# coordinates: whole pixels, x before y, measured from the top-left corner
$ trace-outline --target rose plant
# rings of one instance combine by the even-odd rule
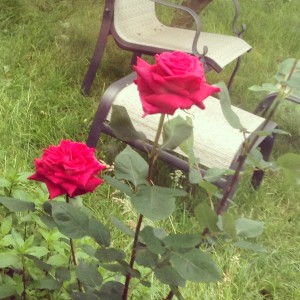
[[[102,174],[105,182],[126,195],[139,216],[134,230],[126,226],[123,221],[113,216],[109,217],[110,222],[129,239],[133,239],[129,260],[125,251],[115,247],[108,227],[94,217],[92,212],[81,204],[79,195],[94,191],[104,180],[97,177],[100,171],[105,171],[105,164],[98,162],[94,155],[94,150],[81,143],[63,140],[59,146],[51,146],[45,150],[41,158],[35,160],[36,172],[28,178],[46,183],[49,195],[41,187],[35,187],[33,195],[21,191],[19,187],[27,176],[16,174],[7,179],[2,179],[2,213],[5,218],[0,231],[4,236],[0,243],[0,300],[10,296],[19,299],[120,299],[125,300],[133,297],[137,291],[152,286],[149,277],[152,273],[160,283],[170,286],[168,294],[162,295],[161,299],[183,298],[181,291],[187,281],[200,282],[215,282],[222,279],[222,272],[207,252],[207,243],[212,245],[221,239],[238,247],[258,251],[265,251],[263,247],[249,241],[262,233],[264,223],[244,218],[236,218],[223,209],[227,201],[226,192],[217,206],[212,208],[206,203],[199,204],[194,211],[195,218],[199,223],[199,229],[192,232],[170,234],[166,228],[161,228],[158,221],[168,219],[176,209],[176,198],[185,196],[186,192],[180,189],[163,187],[155,184],[154,168],[159,152],[171,144],[173,149],[186,141],[191,142],[191,123],[187,120],[164,120],[164,114],[172,114],[178,109],[189,109],[193,104],[204,110],[203,99],[220,89],[206,84],[202,65],[196,58],[184,53],[175,52],[156,55],[156,64],[150,65],[140,60],[135,68],[138,75],[136,82],[138,86],[145,115],[159,113],[161,117],[154,142],[146,160],[129,146],[116,156],[114,167],[114,177]],[[293,75],[300,67],[294,60],[283,63],[280,68],[281,75],[277,77],[282,86],[267,85],[252,88],[258,90],[277,89],[278,95],[266,116],[266,123],[271,118],[278,106],[292,90],[298,91],[295,82],[299,82],[299,77]],[[300,155],[288,154],[278,158],[277,164],[267,165],[274,170],[282,169],[288,178],[293,178],[299,183]],[[254,159],[251,145],[245,140],[245,148],[239,159],[241,163],[232,178],[228,193],[240,174],[242,164],[250,156]],[[219,190],[210,182],[202,183],[206,179],[199,176],[192,183],[206,188],[210,196]],[[221,101],[230,101],[222,86]],[[162,146],[157,142],[163,131]],[[236,118],[232,110],[226,116]],[[185,129],[179,136],[178,126]],[[123,114],[111,118],[127,118]],[[189,160],[197,161],[192,153]],[[260,134],[272,134],[263,130]],[[60,195],[66,195],[66,203]],[[254,167],[260,166],[259,160]],[[120,130],[116,125],[113,130]],[[146,218],[152,222],[144,222]]]

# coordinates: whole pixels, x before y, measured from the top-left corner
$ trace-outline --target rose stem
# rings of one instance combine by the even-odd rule
[[[74,247],[73,239],[71,238],[69,239],[70,243],[71,254],[73,262],[73,263],[76,267],[78,263],[77,260],[75,250],[75,245]],[[81,283],[78,278],[77,280],[78,288],[81,293],[82,289]],[[70,201],[69,200],[69,196],[70,195],[66,194],[66,202],[68,205]]]
[[[163,126],[165,114],[161,114],[159,123],[154,142],[151,151],[149,155],[149,165],[147,179],[150,185],[153,185],[153,181],[152,179],[154,167],[154,164],[157,157],[157,149],[159,138],[161,134]],[[129,266],[130,266],[130,270],[133,271],[133,268],[136,256],[138,240],[142,222],[143,218],[143,214],[139,214],[137,223],[135,231],[134,240],[132,248],[131,256]],[[122,297],[123,300],[127,300],[130,281],[131,279],[131,272],[127,273]]]

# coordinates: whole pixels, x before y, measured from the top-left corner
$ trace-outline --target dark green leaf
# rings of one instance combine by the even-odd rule
[[[165,246],[177,249],[186,248],[192,248],[199,244],[201,241],[201,234],[173,234],[168,236],[167,236],[162,240],[165,245]]]
[[[115,173],[117,179],[122,179],[130,181],[136,186],[143,184],[148,184],[146,179],[148,174],[148,165],[144,159],[128,145],[120,154],[118,154],[115,160]]]
[[[31,202],[24,201],[13,198],[7,197],[0,197],[0,203],[7,208],[10,212],[15,212],[28,211],[34,211],[35,209],[35,204]]]
[[[107,184],[108,184],[114,188],[125,194],[129,196],[133,193],[132,192],[129,186],[121,181],[114,178],[110,176],[104,175],[103,178]]]
[[[112,262],[117,260],[121,260],[125,258],[125,254],[124,251],[118,249],[110,248],[112,249],[101,248],[96,251],[95,256],[99,261],[104,262]]]
[[[168,265],[164,265],[164,266],[157,268],[154,273],[157,278],[163,283],[166,284],[173,286],[179,286],[184,287],[185,285],[185,281],[173,267]]]
[[[67,237],[77,239],[89,235],[89,220],[88,216],[78,209],[66,203],[62,202],[56,202],[52,201],[52,212],[54,220],[60,232],[67,236]]]
[[[202,202],[195,208],[194,213],[197,220],[204,228],[209,228],[209,230],[213,232],[217,232],[218,230],[217,224],[218,220],[217,214],[216,213],[206,202]]]
[[[42,215],[40,218],[41,221],[50,229],[51,229],[57,226],[56,223],[55,223],[53,218],[47,215]]]
[[[235,220],[233,216],[228,211],[221,216],[222,222],[222,227],[225,233],[226,232],[232,239],[236,239],[236,234],[237,236],[236,229]]]
[[[245,241],[238,241],[234,243],[235,246],[242,249],[249,250],[256,252],[263,253],[267,252],[265,248],[262,246],[258,244],[253,243]]]
[[[285,82],[288,78],[290,74],[292,68],[295,62],[295,58],[288,58],[279,64],[277,73],[275,77],[279,82]],[[300,70],[300,61],[298,61],[296,66],[295,71],[296,71]]]
[[[121,282],[113,281],[109,281],[105,283],[102,286],[99,294],[101,299],[104,300],[122,300],[123,284],[119,283]]]
[[[223,81],[217,84],[221,89],[221,93],[218,93],[223,114],[228,123],[235,129],[244,130],[244,129],[237,114],[233,111],[231,107],[231,103],[229,93],[226,85]]]
[[[102,223],[95,219],[90,219],[88,225],[88,230],[89,236],[93,237],[100,246],[104,246],[108,247],[110,244],[110,233],[106,226],[102,224]]]
[[[207,193],[209,195],[215,195],[219,193],[219,190],[217,186],[207,181],[202,180],[202,181],[199,182],[199,186],[203,188]]]
[[[165,123],[163,127],[163,144],[161,147],[162,150],[166,149],[168,150],[172,150],[176,148],[177,147],[192,134],[193,128],[190,124],[181,117],[177,116],[166,122]]]
[[[123,223],[115,217],[113,216],[109,216],[109,218],[111,221],[115,226],[117,228],[122,232],[127,235],[133,237],[134,237],[134,232]]]
[[[277,164],[281,167],[288,182],[292,184],[300,185],[300,155],[298,154],[290,153],[286,153],[278,158],[277,160]]]
[[[171,215],[175,209],[175,196],[183,196],[187,194],[182,191],[165,188],[157,186],[141,186],[138,192],[132,196],[131,201],[134,207],[137,211],[153,221],[164,219]]]
[[[40,279],[40,289],[55,290],[59,289],[62,285],[63,283],[56,280],[52,277],[49,275],[48,275],[45,277]]]
[[[220,270],[214,261],[206,254],[197,249],[195,249],[185,252],[173,252],[170,258],[172,265],[180,275],[184,279],[196,282],[215,282],[221,280],[222,276]]]
[[[251,238],[256,237],[262,234],[263,230],[264,224],[263,222],[249,219],[245,218],[240,218],[235,221],[236,228],[236,232],[238,236],[247,238]]]
[[[138,265],[146,267],[152,268],[157,265],[158,259],[158,255],[150,251],[145,247],[139,247],[136,256],[136,261]]]
[[[264,91],[271,92],[278,92],[279,90],[279,88],[275,85],[268,83],[264,83],[262,84],[262,88]]]
[[[112,105],[112,113],[110,121],[110,126],[113,132],[118,139],[125,141],[143,140],[146,141],[147,139],[144,133],[136,131],[131,121],[127,111],[125,107],[117,105]]]
[[[261,152],[257,149],[252,149],[247,158],[247,163],[253,167],[256,167],[260,169],[264,169],[268,168],[272,166],[272,162],[268,162],[264,160]]]
[[[28,254],[25,255],[25,256],[34,262],[37,267],[41,270],[49,272],[50,271],[52,266],[51,265],[46,263],[35,256]]]
[[[70,280],[71,277],[71,273],[69,268],[67,267],[58,267],[56,270],[55,274],[55,278],[56,278],[63,282]]]
[[[162,254],[165,250],[165,248],[163,246],[161,239],[160,239],[155,235],[154,230],[153,228],[149,226],[145,226],[141,232],[140,231],[140,236],[143,241],[146,245],[148,249],[152,252],[156,254]]]
[[[300,69],[298,72],[294,72],[290,79],[285,83],[291,88],[299,91],[300,89]]]
[[[94,262],[85,262],[81,260],[76,268],[76,275],[79,281],[85,285],[90,286],[88,287],[96,288],[102,284],[103,279],[101,275],[98,270],[98,264]]]
[[[43,208],[46,213],[50,216],[52,216],[52,206],[50,202],[51,201],[45,201],[43,204]]]
[[[8,298],[12,296],[17,296],[17,293],[16,286],[12,284],[10,284],[6,283],[8,284],[0,284],[0,299],[10,299],[12,298]],[[12,299],[17,299],[18,298],[14,298]]]
[[[88,293],[77,292],[75,293],[71,293],[71,295],[70,295],[72,299],[73,300],[101,300],[103,299],[99,297],[93,293],[87,292]]]

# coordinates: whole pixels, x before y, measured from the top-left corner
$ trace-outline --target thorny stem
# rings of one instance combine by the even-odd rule
[[[70,238],[69,241],[70,242],[70,246],[71,254],[74,266],[77,266],[78,265],[75,249],[74,243],[72,238]],[[82,291],[82,287],[81,283],[78,278],[77,281],[78,289],[81,293]],[[70,195],[66,194],[66,203],[70,204],[69,203],[69,196]]]
[[[159,123],[158,127],[152,148],[152,149],[149,155],[149,165],[147,179],[150,185],[153,185],[153,176],[154,164],[157,158],[158,153],[158,143],[163,127],[164,119],[165,115],[161,114]],[[132,248],[131,256],[129,266],[130,266],[130,270],[133,271],[133,268],[136,256],[139,237],[143,216],[141,213],[138,217],[138,219],[135,231],[134,240]],[[129,286],[131,278],[131,274],[129,271],[126,276],[123,292],[122,297],[123,300],[127,300],[128,296]]]
[[[246,137],[244,142],[242,152],[238,159],[239,162],[234,174],[231,179],[231,181],[222,198],[215,212],[219,215],[221,214],[228,201],[228,197],[231,193],[235,185],[246,159],[248,155],[259,138],[257,134],[250,144],[249,141]],[[269,114],[265,120],[261,128],[261,132],[264,130],[276,111],[280,103],[280,100],[282,100],[282,97],[279,93],[274,100],[271,106],[271,110]],[[290,79],[298,63],[298,59],[296,59],[290,71],[289,75],[287,79],[288,80]],[[168,295],[164,300],[169,300],[173,299],[174,294],[172,290],[171,290]],[[202,236],[209,234],[209,230],[206,226],[202,233]],[[197,247],[201,246],[199,244]]]

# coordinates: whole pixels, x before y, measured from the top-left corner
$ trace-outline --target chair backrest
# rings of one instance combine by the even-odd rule
[[[158,20],[156,16],[155,9],[155,2],[148,0],[115,0],[114,11],[114,27],[117,33],[121,36],[124,31],[129,32],[136,32],[138,28],[137,29],[137,24],[145,26],[149,25],[151,28],[155,24],[159,25],[161,24]]]

